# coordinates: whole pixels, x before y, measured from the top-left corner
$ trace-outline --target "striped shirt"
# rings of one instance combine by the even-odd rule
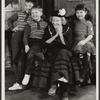
[[[11,30],[14,28],[14,27],[13,23],[16,22],[15,26],[16,28],[17,26],[20,31],[24,31],[25,27],[28,22],[29,24],[31,20],[32,20],[30,15],[25,12],[19,12],[15,14],[8,19],[8,25]]]
[[[47,22],[46,22],[42,20],[38,22],[34,21],[32,21],[28,24],[27,24],[25,28],[24,39],[24,44],[27,45],[28,45],[28,38],[42,39],[44,32],[45,29],[47,25]]]

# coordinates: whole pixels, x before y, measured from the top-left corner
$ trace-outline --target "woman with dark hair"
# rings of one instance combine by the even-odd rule
[[[71,60],[72,55],[70,51],[70,50],[72,46],[72,31],[71,29],[67,24],[63,25],[63,17],[65,17],[65,9],[61,9],[61,10],[54,11],[51,16],[51,24],[48,25],[45,30],[44,35],[42,39],[44,49],[45,48],[46,48],[45,51],[45,59],[49,59],[47,60],[50,61],[52,66],[51,81],[51,87],[48,92],[49,95],[54,96],[56,92],[58,85],[58,83],[61,87],[62,93],[62,100],[68,100],[68,85],[71,84],[72,84],[72,68],[70,62],[70,58]]]

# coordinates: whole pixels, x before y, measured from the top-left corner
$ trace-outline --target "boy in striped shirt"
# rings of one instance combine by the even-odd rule
[[[23,73],[24,72],[23,69],[22,62],[23,64],[22,59],[21,57],[22,51],[24,55],[25,50],[23,42],[24,29],[25,29],[26,24],[31,22],[30,10],[36,3],[32,1],[34,0],[26,0],[25,3],[25,10],[24,12],[20,12],[16,13],[13,15],[8,19],[8,23],[9,29],[13,31],[13,33],[11,39],[11,45],[12,59],[12,63],[14,68],[16,80],[16,83],[13,83],[15,84],[7,89],[12,90],[22,89],[22,84],[21,86]],[[15,28],[14,26],[14,22],[16,22]]]
[[[42,17],[43,15],[42,7],[41,9],[40,6],[37,5],[37,6],[32,7],[31,11],[31,15],[33,19],[31,22],[32,23],[27,24],[25,28],[24,39],[23,37],[25,47],[25,51],[27,54],[26,65],[26,69],[24,78],[22,82],[23,85],[27,85],[29,81],[31,72],[33,68],[33,72],[35,68],[35,63],[36,61],[40,61],[44,60],[44,57],[41,51],[42,51],[41,48],[42,50],[41,45],[41,40],[43,36],[45,27],[47,26],[47,22],[44,21]]]

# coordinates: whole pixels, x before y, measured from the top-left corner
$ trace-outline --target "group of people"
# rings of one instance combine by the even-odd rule
[[[89,56],[93,60],[95,60],[96,56],[96,52],[95,47],[92,40],[94,34],[93,30],[93,26],[91,20],[90,12],[84,4],[80,4],[76,6],[75,10],[75,14],[69,17],[65,16],[66,12],[64,8],[54,11],[51,15],[51,19],[50,21],[46,20],[45,16],[43,14],[43,9],[36,3],[32,2],[32,0],[26,0],[25,3],[25,12],[19,12],[15,14],[8,19],[8,25],[9,27],[13,32],[11,39],[12,64],[15,72],[16,79],[16,83],[12,84],[14,85],[10,87],[7,89],[12,90],[23,89],[23,86],[26,86],[29,82],[31,75],[32,72],[33,74],[38,66],[39,68],[39,63],[41,66],[43,61],[48,60],[50,63],[52,67],[51,66],[50,77],[50,88],[48,91],[48,95],[55,96],[56,92],[59,85],[61,90],[62,96],[62,100],[68,100],[68,95],[69,85],[73,85],[75,83],[76,85],[80,86],[80,83],[82,83],[86,80],[87,74],[87,69],[89,65]],[[80,67],[77,63],[77,66],[73,66],[72,62],[73,58],[78,58],[81,62],[83,67],[82,68],[80,73]],[[25,63],[23,67],[20,63],[22,53],[24,55]],[[91,81],[89,76],[88,75],[87,82]],[[16,25],[14,28],[13,22],[14,22],[17,21]],[[73,84],[73,75],[74,77],[74,81],[75,81]]]

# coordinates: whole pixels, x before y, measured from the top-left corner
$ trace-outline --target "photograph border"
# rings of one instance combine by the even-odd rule
[[[5,8],[5,0],[1,1],[1,13],[2,11],[1,16],[1,23],[2,21],[1,30],[1,100],[5,100],[5,10],[4,12]],[[99,100],[99,60],[100,62],[99,57],[99,44],[100,46],[99,41],[99,3],[100,1],[98,0],[96,0],[96,100]]]

